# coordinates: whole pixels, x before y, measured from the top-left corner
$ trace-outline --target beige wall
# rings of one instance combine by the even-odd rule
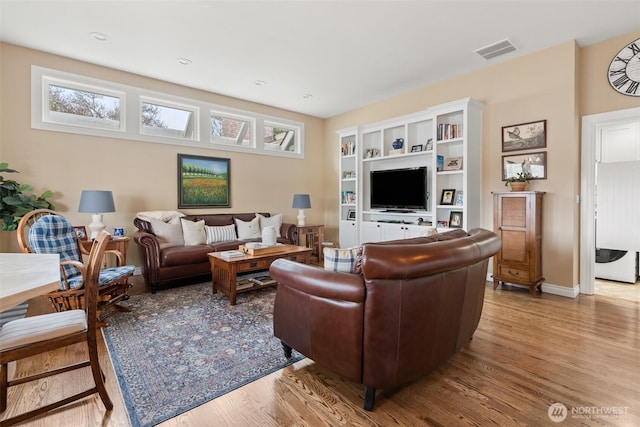
[[[186,213],[209,212],[243,212],[264,211],[274,213],[283,212],[285,221],[296,223],[297,210],[291,208],[293,192],[311,194],[312,209],[306,211],[308,223],[322,223],[324,210],[322,177],[324,173],[324,120],[201,91],[7,44],[0,44],[1,74],[0,160],[21,172],[6,176],[31,185],[39,192],[49,188],[56,193],[52,203],[75,225],[88,225],[91,215],[76,212],[82,189],[108,189],[113,191],[117,212],[104,215],[104,223],[110,228],[121,225],[134,232],[132,220],[139,210],[177,210],[177,153],[231,158],[231,209],[181,210]],[[306,155],[304,160],[142,142],[36,130],[30,127],[30,68],[32,64],[204,101],[305,122]],[[14,233],[2,232],[0,236],[0,251],[18,251]],[[140,265],[136,245],[132,243],[128,252],[128,261]]]
[[[338,141],[335,132],[340,129],[368,123],[417,111],[445,102],[466,97],[474,98],[486,104],[483,115],[482,186],[482,225],[492,230],[492,192],[506,190],[501,179],[501,128],[508,125],[546,119],[547,125],[548,179],[535,181],[530,186],[530,190],[545,191],[543,219],[543,269],[546,283],[566,287],[574,287],[579,281],[579,206],[577,199],[580,188],[580,108],[589,113],[616,110],[638,105],[638,99],[616,94],[606,82],[606,69],[612,57],[625,44],[639,37],[639,32],[582,49],[572,41],[517,59],[500,64],[333,117],[326,124],[326,158],[329,159],[326,191],[327,209],[325,217],[329,237],[337,238]],[[593,97],[590,92],[593,86],[599,88]]]
[[[337,130],[418,111],[434,105],[470,96],[486,104],[483,117],[482,225],[492,229],[491,192],[506,190],[501,180],[501,126],[547,119],[548,179],[533,182],[531,189],[547,192],[544,202],[543,270],[547,283],[567,287],[578,284],[579,254],[579,205],[576,200],[580,185],[580,118],[584,115],[639,106],[638,98],[619,95],[608,86],[606,72],[611,59],[624,45],[640,37],[640,31],[584,48],[571,41],[551,48],[354,110],[326,120],[318,119],[80,62],[1,43],[0,159],[20,171],[20,181],[32,184],[38,191],[49,188],[57,192],[53,203],[75,224],[87,224],[90,218],[76,212],[81,189],[108,188],[114,191],[118,213],[104,215],[107,226],[124,225],[132,232],[131,220],[137,211],[152,209],[176,209],[176,153],[230,157],[232,170],[232,208],[218,211],[246,211],[261,210],[284,213],[286,221],[295,222],[296,213],[290,206],[293,192],[311,193],[313,209],[307,211],[308,223],[325,223],[327,240],[337,241],[338,171],[338,147]],[[30,68],[33,64],[248,110],[271,114],[306,122],[306,160],[297,160],[92,137],[30,129]],[[17,250],[14,235],[0,232],[0,251]],[[135,246],[129,253],[129,259],[138,264]]]

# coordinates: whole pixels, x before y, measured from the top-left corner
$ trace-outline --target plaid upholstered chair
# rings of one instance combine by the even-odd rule
[[[61,285],[59,290],[46,294],[57,312],[76,309],[84,309],[84,287],[86,279],[86,268],[82,260],[75,231],[67,219],[50,210],[42,209],[35,210],[24,216],[18,226],[18,242],[24,253],[36,253],[59,254],[61,265]],[[135,267],[131,265],[122,265],[123,255],[117,251],[106,251],[117,256],[118,266],[101,269],[99,273],[98,304],[98,315],[101,320],[114,310],[121,311],[130,311],[127,307],[117,306],[118,302],[128,299],[127,289],[131,286],[128,282],[128,278],[133,275]]]

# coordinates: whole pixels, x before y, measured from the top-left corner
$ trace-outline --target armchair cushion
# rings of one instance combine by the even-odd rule
[[[75,233],[72,225],[66,218],[56,215],[47,215],[37,220],[29,230],[28,236],[29,243],[34,253],[49,254],[60,254],[60,262],[71,261],[79,261],[80,255]],[[65,274],[69,280],[76,277],[79,282],[78,286],[82,285],[82,278],[80,270],[69,263],[63,266]],[[60,290],[64,290],[64,285],[62,285]]]

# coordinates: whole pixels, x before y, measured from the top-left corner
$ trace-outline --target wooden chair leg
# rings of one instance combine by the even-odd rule
[[[96,342],[88,342],[88,348],[90,365],[95,385],[98,393],[107,411],[111,410],[113,408],[113,404],[107,392],[104,382],[104,377],[101,369],[99,363],[98,355],[97,346]]]

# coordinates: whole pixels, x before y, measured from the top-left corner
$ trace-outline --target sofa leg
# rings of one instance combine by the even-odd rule
[[[157,284],[151,284],[151,292],[152,294],[156,294],[157,290]]]
[[[292,356],[292,348],[282,341],[281,340],[281,344],[283,348],[285,357],[289,360]]]
[[[364,409],[368,411],[372,411],[374,406],[376,389],[373,387],[365,386],[365,390]]]

